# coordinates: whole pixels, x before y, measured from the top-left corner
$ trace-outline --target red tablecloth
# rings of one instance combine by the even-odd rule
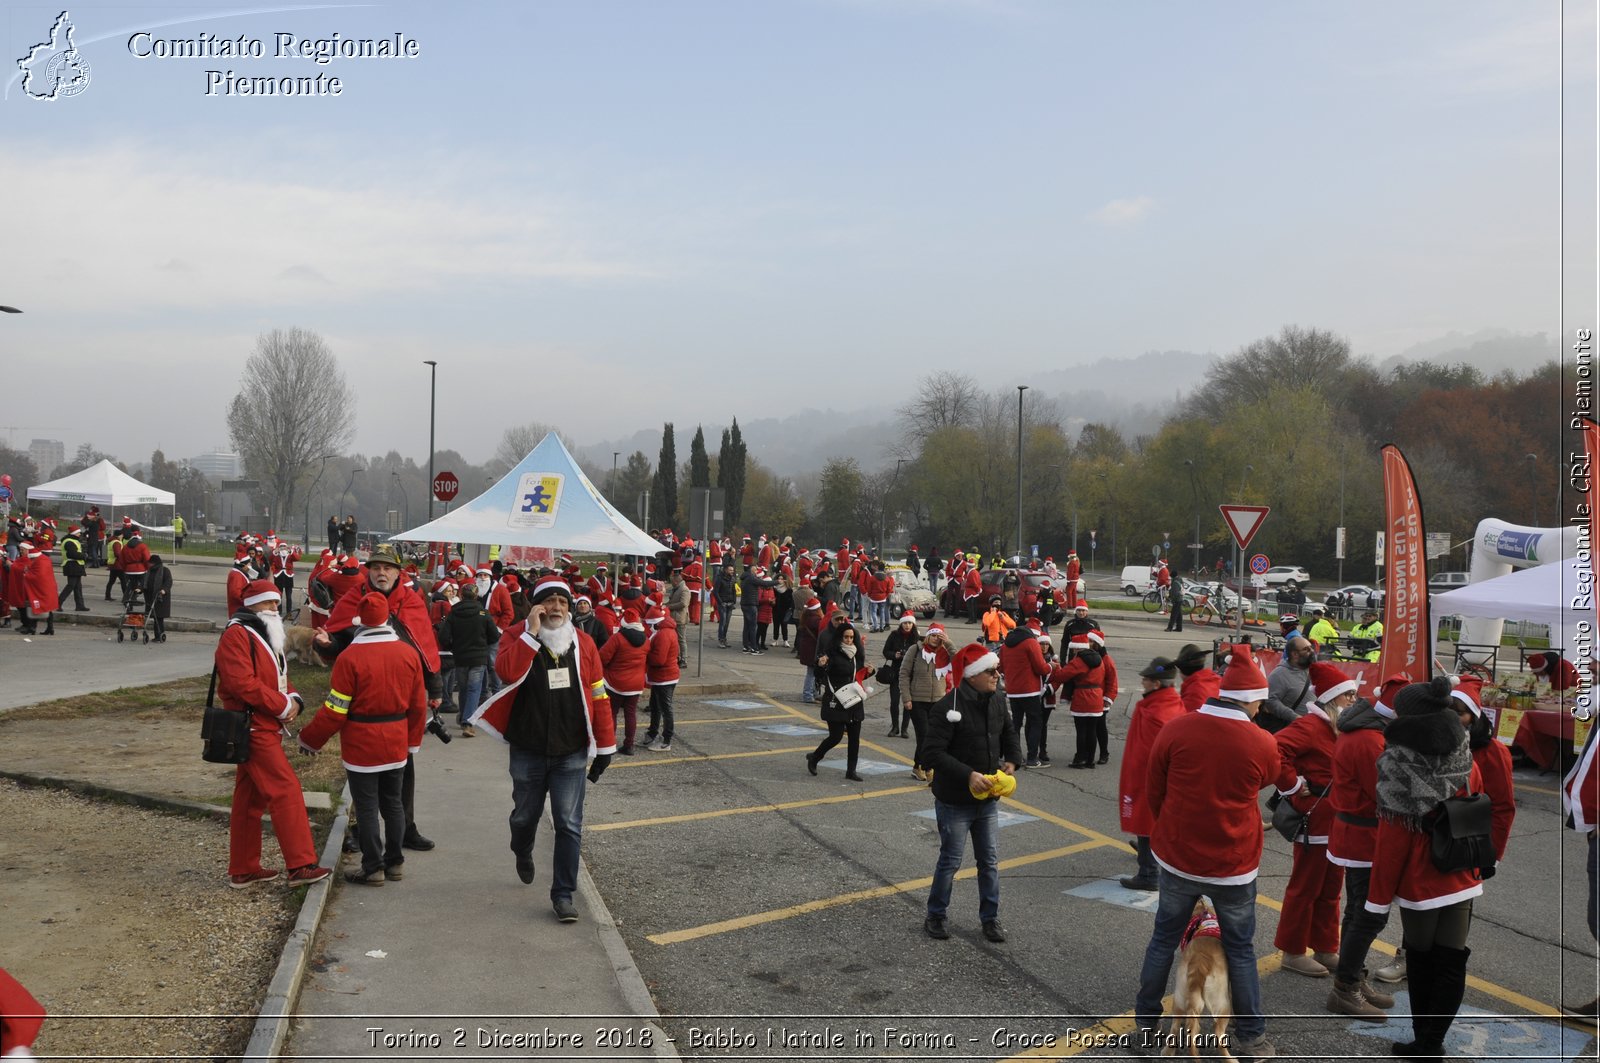
[[[1527,757],[1542,769],[1555,766],[1561,748],[1571,748],[1574,734],[1574,721],[1570,713],[1558,710],[1529,709],[1525,711],[1513,741]]]

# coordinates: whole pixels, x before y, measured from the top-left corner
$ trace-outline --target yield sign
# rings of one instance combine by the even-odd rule
[[[1240,550],[1246,549],[1270,511],[1270,507],[1263,506],[1233,505],[1224,504],[1218,507]]]

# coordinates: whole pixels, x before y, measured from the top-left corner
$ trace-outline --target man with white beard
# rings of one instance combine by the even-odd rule
[[[524,884],[531,884],[536,874],[532,856],[535,834],[548,797],[556,836],[550,898],[559,922],[574,923],[579,915],[573,902],[580,857],[586,766],[588,782],[596,782],[615,753],[614,713],[604,683],[603,666],[592,638],[575,628],[569,615],[573,594],[567,583],[554,574],[543,577],[534,585],[528,618],[502,632],[496,668],[506,687],[482,706],[472,723],[510,744],[509,769],[513,784],[514,809],[510,818],[511,844],[518,876]]]
[[[226,626],[215,653],[216,696],[222,707],[251,714],[250,759],[237,766],[230,818],[229,885],[237,890],[283,877],[282,869],[262,867],[262,815],[269,810],[292,887],[326,879],[331,870],[318,864],[299,779],[282,751],[283,725],[296,718],[304,704],[288,683],[282,617],[277,612],[281,596],[271,582],[259,579],[246,586],[241,607]]]

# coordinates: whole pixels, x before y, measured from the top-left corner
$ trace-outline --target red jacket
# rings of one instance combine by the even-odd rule
[[[252,730],[283,731],[282,725],[298,697],[288,681],[286,661],[275,654],[264,638],[251,627],[234,619],[225,627],[214,656],[217,673],[217,699],[223,707],[237,711],[252,710]]]
[[[287,554],[280,556],[275,550],[270,556],[271,573],[275,580],[279,576],[294,577],[294,563],[301,559],[300,551],[291,549]]]
[[[504,738],[519,688],[529,674],[537,655],[543,648],[524,620],[502,632],[495,663],[496,673],[506,685],[482,706],[472,721],[497,737]],[[583,692],[587,709],[585,723],[589,737],[588,756],[616,753],[615,716],[605,685],[599,651],[587,633],[578,630],[575,636],[574,651],[579,686]]]
[[[646,671],[646,681],[648,686],[662,686],[676,684],[680,678],[678,663],[679,642],[675,622],[668,616],[657,624],[649,636],[647,644]]]
[[[27,600],[27,608],[34,613],[52,613],[60,608],[53,564],[48,554],[35,551],[27,564],[24,578]]]
[[[1181,687],[1181,697],[1186,711],[1195,712],[1210,699],[1216,697],[1220,689],[1221,678],[1219,674],[1208,668],[1201,669],[1185,677]]]
[[[1562,794],[1563,809],[1575,830],[1586,832],[1594,830],[1600,822],[1600,762],[1597,758],[1596,734],[1600,734],[1600,727],[1592,729],[1581,754],[1563,781]]]
[[[885,572],[881,575],[874,574],[869,570],[863,574],[863,588],[869,601],[875,603],[886,602],[895,586],[895,582],[892,576]]]
[[[982,580],[980,574],[975,566],[969,566],[962,580],[962,591],[964,599],[969,599],[979,596],[982,592]]]
[[[227,614],[230,618],[243,607],[243,597],[250,580],[244,572],[236,567],[229,570],[226,583],[226,600]]]
[[[1114,701],[1119,695],[1118,676],[1115,661],[1106,649],[1101,648],[1096,651],[1101,655],[1104,672],[1102,687],[1103,698]]]
[[[1263,838],[1258,792],[1274,782],[1280,769],[1276,742],[1243,711],[1215,701],[1198,710],[1171,721],[1162,728],[1152,747],[1146,779],[1146,795],[1155,823],[1150,839],[1156,860],[1170,871],[1200,882],[1231,885],[1253,881],[1258,874]]]
[[[775,590],[770,587],[759,588],[757,599],[757,622],[764,624],[772,622],[775,602]]]
[[[1298,812],[1310,812],[1307,835],[1307,844],[1327,845],[1334,816],[1333,806],[1326,797],[1319,798],[1314,791],[1330,790],[1333,779],[1333,758],[1337,736],[1332,722],[1322,707],[1311,702],[1306,712],[1275,735],[1281,763],[1276,782],[1278,790]]]
[[[300,747],[319,751],[331,736],[339,735],[341,762],[349,772],[378,772],[405,767],[410,750],[420,745],[426,720],[427,696],[418,655],[387,626],[362,630],[334,663],[328,696],[314,719],[297,736]]]
[[[637,695],[643,692],[646,682],[647,639],[640,624],[622,628],[600,648],[599,654],[606,686],[614,694]],[[640,639],[637,643],[631,642],[630,635]]]
[[[427,606],[419,594],[403,584],[397,584],[387,597],[392,626],[403,625],[421,657],[426,672],[437,673],[441,670],[437,645]],[[331,611],[326,628],[331,634],[356,625],[361,598],[372,589],[365,580],[348,590],[335,603]]]
[[[483,608],[497,627],[503,631],[515,622],[514,608],[509,589],[499,580],[492,585],[488,600]]]
[[[1135,706],[1126,739],[1119,780],[1119,813],[1122,832],[1137,836],[1149,836],[1155,823],[1146,798],[1146,783],[1149,755],[1156,739],[1166,724],[1184,715],[1184,708],[1178,691],[1171,687],[1162,687],[1141,697]]]
[[[1384,731],[1374,728],[1364,728],[1340,733],[1334,747],[1332,762],[1333,787],[1327,800],[1335,815],[1329,831],[1328,860],[1343,867],[1371,868],[1377,833],[1376,780],[1376,763],[1386,746]],[[1371,820],[1370,824],[1353,824],[1339,817],[1340,812],[1364,820]]]
[[[132,543],[124,545],[118,556],[118,568],[127,575],[142,575],[147,571],[150,557],[149,547],[140,539]]]
[[[1079,652],[1065,666],[1059,666],[1052,670],[1049,680],[1050,686],[1061,686],[1063,695],[1069,696],[1068,707],[1073,717],[1096,717],[1104,715],[1104,670],[1099,653],[1093,650]]]
[[[1441,872],[1434,866],[1431,856],[1431,833],[1410,830],[1392,817],[1380,816],[1366,908],[1374,914],[1386,913],[1393,903],[1412,909],[1433,909],[1482,895],[1482,882],[1476,869],[1454,872]],[[1478,792],[1483,789],[1482,775],[1474,763],[1467,787],[1457,793]]]
[[[1018,627],[1008,634],[998,653],[1007,699],[1013,699],[1040,696],[1045,682],[1051,675],[1051,667],[1045,662],[1038,637],[1027,627]]]
[[[1473,751],[1473,759],[1483,778],[1483,792],[1490,794],[1492,805],[1491,836],[1497,862],[1503,859],[1516,812],[1516,805],[1512,775],[1512,761],[1509,748],[1492,738],[1486,746]]]
[[[42,1005],[10,974],[0,968],[0,1056],[8,1055],[18,1048],[32,1048],[42,1026],[46,1013]]]

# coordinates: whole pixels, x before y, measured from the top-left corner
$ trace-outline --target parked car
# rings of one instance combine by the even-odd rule
[[[1199,582],[1183,577],[1182,582],[1185,599],[1192,600],[1204,595],[1221,611],[1225,613],[1239,608],[1241,600],[1238,592],[1227,588],[1217,581]]]
[[[1296,588],[1301,587],[1309,583],[1311,578],[1307,569],[1297,565],[1283,565],[1270,567],[1264,575],[1265,580],[1268,586],[1275,586],[1282,585]]]
[[[925,576],[913,575],[909,569],[900,564],[891,564],[886,567],[893,576],[896,586],[890,596],[891,622],[895,622],[908,609],[922,619],[931,619],[936,615],[937,599],[930,589]]]
[[[1429,592],[1438,593],[1459,589],[1466,586],[1470,583],[1470,575],[1466,572],[1438,572],[1431,577],[1428,583]]]
[[[1359,584],[1345,586],[1327,594],[1322,601],[1337,616],[1348,619],[1358,616],[1360,612],[1368,608],[1382,610],[1384,603],[1385,590],[1381,587]]]

